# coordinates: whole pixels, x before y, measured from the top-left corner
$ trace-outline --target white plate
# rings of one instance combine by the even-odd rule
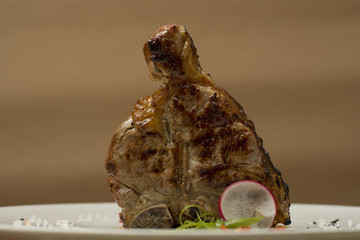
[[[177,231],[169,230],[165,231],[153,230],[127,230],[121,229],[118,216],[119,209],[115,203],[82,203],[80,204],[58,204],[0,207],[0,239],[6,239],[10,237],[16,238],[37,239],[110,239],[124,240],[126,239],[139,240],[148,240],[177,239],[181,240],[194,239],[202,240],[217,239],[222,239],[226,240],[235,239],[239,240],[244,239],[275,239],[273,240],[285,239],[289,240],[296,239],[360,239],[360,207],[328,205],[293,204],[291,208],[292,225],[288,227],[280,229],[262,230],[253,229],[249,231],[236,232],[232,231],[210,230]],[[339,218],[339,220],[333,227],[330,222]],[[315,220],[317,224],[312,224]]]

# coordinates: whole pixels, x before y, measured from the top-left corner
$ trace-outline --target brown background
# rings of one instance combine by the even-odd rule
[[[360,205],[359,177],[360,163],[359,143],[360,123],[360,1],[192,1],[109,1],[68,0],[60,1],[0,0],[0,206],[26,204],[112,201],[106,182],[104,160],[110,139],[118,124],[126,119],[138,98],[152,93],[160,84],[149,80],[145,62],[142,53],[142,45],[160,25],[172,23],[184,24],[193,38],[204,70],[210,72],[217,84],[228,90],[242,105],[254,122],[274,163],[281,171],[290,188],[292,202]]]

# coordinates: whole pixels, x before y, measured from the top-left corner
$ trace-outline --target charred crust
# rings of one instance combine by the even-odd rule
[[[200,135],[201,136],[196,137],[192,140],[191,145],[192,147],[196,147],[196,146],[200,145],[204,147],[211,147],[215,145],[218,141],[218,138],[214,132],[214,130],[212,129],[207,129],[204,134]]]
[[[227,169],[227,166],[223,164],[216,164],[213,168],[214,171],[222,171]]]
[[[149,40],[147,44],[149,51],[151,55],[151,59],[155,65],[161,65],[165,68],[177,75],[183,75],[184,73],[182,67],[182,61],[179,54],[176,53],[176,49],[173,49],[175,45],[173,40],[166,37],[160,34],[157,34]],[[174,28],[170,28],[170,31],[174,31]]]
[[[114,164],[111,160],[107,160],[109,161],[106,161],[105,167],[109,175],[110,174],[114,174],[116,172],[116,168],[117,168],[116,164]]]
[[[221,139],[223,139],[231,133],[231,130],[228,128],[223,128],[219,130],[218,134]]]
[[[244,153],[248,152],[248,141],[251,135],[249,132],[239,131],[233,130],[231,135],[230,136],[227,141],[227,147],[229,151],[231,151],[236,152],[240,150]]]
[[[220,143],[222,138],[227,143],[222,146],[220,152],[225,162],[226,162],[225,155],[229,152],[240,152],[241,155],[246,156],[253,151],[248,149],[248,141],[251,136],[250,132],[236,130],[227,128],[220,129],[217,133],[211,128],[207,128],[207,130],[202,134],[198,136],[195,136],[191,143],[191,147],[200,147],[201,149],[198,156],[202,159],[205,159],[211,157],[216,146]]]
[[[147,155],[155,155],[157,153],[157,149],[148,149],[146,152]]]
[[[189,95],[194,96],[192,97],[197,97],[199,100],[200,94],[200,90],[195,87],[194,84],[190,84],[189,88],[188,86]]]
[[[155,158],[152,163],[151,171],[154,173],[160,173],[164,171],[165,169],[163,165],[163,159],[161,158]]]
[[[149,158],[155,155],[156,155],[157,151],[157,149],[148,149],[144,151],[142,151],[141,155],[141,159],[143,160],[147,160]]]
[[[218,135],[215,134],[213,129],[210,128],[206,130],[204,134],[201,135],[194,138],[190,143],[192,147],[199,147],[202,149],[199,154],[198,156],[202,159],[204,159],[210,157],[211,157],[212,154],[214,150],[214,146],[219,142],[219,138]]]
[[[240,113],[241,114],[235,113],[237,115],[237,119],[239,119],[244,125],[250,129],[255,133],[255,128],[254,124],[246,114],[241,104],[232,96],[224,89],[222,87],[221,89],[225,95],[229,98],[230,102],[234,103],[235,107]]]
[[[205,168],[201,168],[199,171],[199,176],[202,178],[207,178],[209,175],[209,170]]]
[[[168,154],[168,150],[165,148],[161,148],[158,153],[160,155],[167,155]]]
[[[176,82],[176,86],[178,91],[178,96],[190,96],[195,98],[195,100],[199,100],[201,95],[200,91],[192,82],[186,81],[182,81],[180,80]]]
[[[227,169],[227,166],[224,164],[216,164],[216,165],[211,167],[205,168],[199,168],[198,173],[201,179],[202,180],[207,182],[211,182],[213,178],[217,173],[218,172],[223,171]]]
[[[226,112],[221,108],[218,99],[216,92],[210,98],[203,111],[204,111],[196,120],[200,125],[201,128],[210,127],[217,127],[225,125],[230,123],[229,119]]]
[[[278,188],[281,188],[280,178],[278,177],[276,177],[276,183]]]
[[[289,196],[289,188],[287,184],[283,181],[282,182],[285,189],[285,196]]]
[[[177,110],[181,112],[185,112],[185,109],[181,102],[178,100],[179,99],[175,97],[172,99],[173,105]]]
[[[117,190],[119,189],[118,185],[117,185],[113,182],[111,178],[108,178],[108,186],[111,192],[119,191]]]

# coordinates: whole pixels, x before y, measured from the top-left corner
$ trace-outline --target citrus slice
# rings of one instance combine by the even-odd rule
[[[243,218],[259,217],[263,216],[263,219],[256,223],[252,225],[252,227],[269,228],[273,225],[275,218],[277,210],[275,199],[273,195],[270,190],[263,185],[255,181],[249,180],[243,180],[234,183],[227,187],[223,192],[220,198],[219,205],[219,211],[222,217],[226,220],[230,220],[234,219]]]

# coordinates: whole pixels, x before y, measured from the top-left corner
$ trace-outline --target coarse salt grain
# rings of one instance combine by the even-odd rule
[[[82,222],[83,218],[83,215],[81,214],[79,214],[77,220],[77,222]]]
[[[44,218],[43,224],[43,228],[46,228],[48,225],[48,221],[45,219]]]
[[[42,223],[41,217],[40,219],[39,217],[37,218],[36,219],[35,223],[37,228],[39,228],[41,223]]]
[[[318,224],[319,222],[319,227],[322,228],[324,227],[326,222],[325,219],[319,219]]]
[[[66,220],[57,220],[56,225],[61,228],[66,230],[67,229],[71,228],[74,224],[73,222]]]
[[[93,216],[91,215],[93,214],[88,214],[87,219],[86,217],[86,221],[92,221]]]
[[[12,224],[12,226],[17,227],[22,226],[23,222],[20,220],[16,220],[18,221],[14,221]]]
[[[50,223],[47,219],[43,219],[35,215],[32,215],[32,216],[28,218],[22,217],[18,220],[12,222],[12,226],[15,227],[46,229],[52,230],[53,229],[59,229],[66,230],[76,226],[76,224],[83,222],[85,222],[97,220],[105,220],[109,219],[107,215],[101,215],[100,212],[97,212],[93,214],[86,214],[84,217],[84,214],[78,214],[77,219],[72,221],[68,220],[58,220],[54,222]],[[121,225],[118,227],[123,228]]]

